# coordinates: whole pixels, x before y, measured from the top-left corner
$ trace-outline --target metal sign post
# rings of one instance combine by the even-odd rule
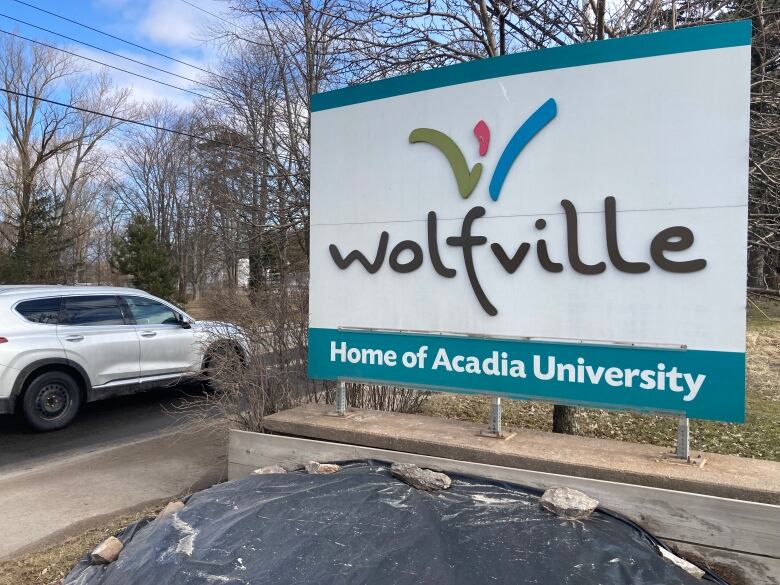
[[[480,436],[507,440],[515,436],[515,432],[504,433],[502,422],[502,401],[501,397],[493,397],[492,399],[489,426],[488,430],[480,432]]]
[[[489,430],[497,436],[501,436],[502,432],[502,403],[500,397],[493,397],[491,407],[490,426]]]
[[[342,417],[346,415],[347,404],[345,383],[342,379],[337,382],[336,396],[335,397],[336,415]]]
[[[678,418],[676,449],[676,457],[681,460],[690,461],[690,431],[689,420],[690,419],[683,415]]]

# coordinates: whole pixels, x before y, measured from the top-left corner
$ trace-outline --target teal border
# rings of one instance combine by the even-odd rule
[[[694,418],[736,423],[745,422],[745,353],[735,352],[588,344],[446,335],[442,334],[309,328],[308,372],[311,379],[361,381],[461,393],[484,393],[522,399],[531,399],[600,408],[623,409],[688,416]],[[666,390],[645,390],[638,387],[638,382],[631,388],[609,386],[604,379],[596,383],[580,383],[553,380],[541,381],[529,375],[534,354],[546,359],[549,355],[562,362],[573,363],[581,356],[589,365],[638,369],[653,369],[662,361],[670,371],[675,366],[679,371],[707,375],[705,383],[696,399],[688,402],[682,401],[682,394]],[[354,347],[396,351],[399,362],[402,352],[417,350],[421,345],[429,345],[428,367],[432,362],[436,351],[442,347],[450,354],[472,355],[482,359],[497,351],[505,351],[511,359],[524,360],[529,374],[527,378],[513,378],[483,374],[462,374],[441,369],[393,367],[376,364],[330,362],[330,345],[332,341]]]
[[[316,94],[311,97],[311,111],[315,112],[438,88],[507,76],[564,68],[697,51],[751,45],[752,23],[749,19],[730,22],[679,29],[532,51],[458,64]]]

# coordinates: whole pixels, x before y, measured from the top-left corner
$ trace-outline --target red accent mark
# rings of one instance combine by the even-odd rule
[[[481,119],[474,127],[473,131],[479,142],[479,152],[480,156],[484,156],[487,153],[490,141],[490,130],[486,123]]]

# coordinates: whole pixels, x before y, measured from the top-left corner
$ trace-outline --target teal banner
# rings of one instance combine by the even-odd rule
[[[632,409],[736,423],[745,422],[745,353],[574,343],[565,343],[443,335],[311,328],[309,332],[309,374],[312,379],[365,381],[436,390],[469,393],[486,393],[513,398],[546,400],[566,404],[618,409]]]

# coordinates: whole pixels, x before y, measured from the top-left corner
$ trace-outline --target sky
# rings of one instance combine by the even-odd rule
[[[181,0],[23,0],[24,2],[90,26],[192,65],[206,69],[217,57],[216,47],[205,40],[209,25],[226,24]],[[13,20],[9,17],[21,20],[174,73],[197,80],[204,73],[198,69],[159,56],[56,17],[12,0],[0,0],[0,29],[64,48],[82,55],[191,90],[197,90],[197,85],[189,81],[133,63]],[[164,99],[184,107],[197,98],[191,94],[114,70],[108,71],[118,85],[133,88],[133,98],[141,101]],[[187,0],[192,4],[228,19],[232,16],[223,0]],[[101,66],[80,60],[85,68],[97,69]]]

